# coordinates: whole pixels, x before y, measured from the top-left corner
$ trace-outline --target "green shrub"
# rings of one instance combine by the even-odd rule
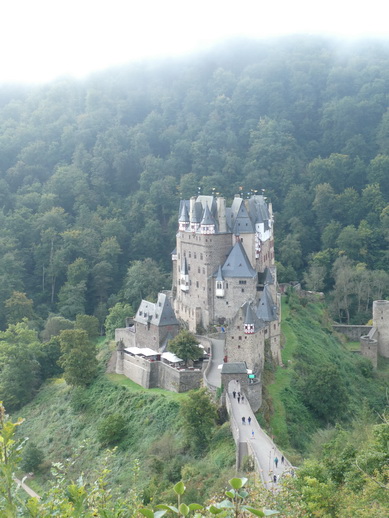
[[[98,439],[102,446],[109,446],[117,444],[121,441],[126,433],[126,422],[122,415],[118,414],[111,414],[102,420],[98,426],[97,431]]]
[[[42,463],[44,459],[44,455],[43,451],[38,448],[33,442],[28,442],[26,446],[23,451],[23,456],[20,465],[23,471],[28,472],[33,472],[37,470]]]

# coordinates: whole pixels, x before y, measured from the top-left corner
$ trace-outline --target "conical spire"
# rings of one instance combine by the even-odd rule
[[[181,214],[179,220],[179,222],[188,222],[189,224],[189,215],[187,207],[185,203],[183,203],[182,206]]]
[[[200,230],[202,234],[214,234],[215,232],[215,221],[209,209],[208,205],[206,205],[205,208],[203,215],[202,222],[201,220]]]
[[[247,303],[245,319],[244,324],[244,333],[247,334],[253,334],[255,330],[254,325],[255,319],[255,315],[250,303]]]

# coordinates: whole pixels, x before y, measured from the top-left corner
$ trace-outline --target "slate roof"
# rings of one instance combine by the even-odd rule
[[[222,274],[224,278],[251,278],[257,276],[256,271],[252,267],[242,244],[239,239],[235,244],[228,256],[222,268]]]
[[[274,284],[274,279],[271,271],[267,266],[264,271],[265,272],[259,272],[258,275],[258,280],[260,284]]]
[[[179,222],[189,222],[189,214],[187,206],[185,203],[182,203],[182,207],[181,212],[179,219]]]
[[[258,317],[257,313],[257,309],[252,301],[247,301],[241,306],[238,314],[242,315],[244,319],[244,324],[254,324],[255,333],[256,332],[263,328],[265,325],[264,321]]]
[[[266,322],[277,320],[277,308],[273,300],[271,295],[270,290],[267,284],[265,284],[260,301],[259,301],[256,313],[257,317],[261,319]]]
[[[243,199],[239,209],[236,215],[233,227],[233,231],[235,234],[248,233],[253,233],[255,230],[255,228],[249,214],[243,201]]]
[[[206,205],[201,223],[201,225],[215,225],[215,221],[208,207],[208,205]]]
[[[228,363],[223,363],[223,365],[221,371],[222,374],[247,374],[247,367],[245,362],[232,362],[230,363],[226,362]]]
[[[247,303],[246,309],[245,316],[244,324],[254,324],[256,319],[255,313],[253,309],[252,308],[250,303]]]
[[[134,321],[145,325],[149,323],[156,326],[179,325],[173,309],[165,293],[159,293],[157,303],[153,303],[145,300],[142,300],[135,317]]]
[[[221,267],[220,264],[216,275],[216,281],[222,281],[224,280]]]

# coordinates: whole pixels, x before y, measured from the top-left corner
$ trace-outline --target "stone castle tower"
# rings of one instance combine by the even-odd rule
[[[175,313],[178,319],[186,323],[192,332],[198,332],[216,325],[225,332],[225,361],[245,361],[249,369],[260,372],[263,366],[266,339],[274,358],[280,361],[280,303],[276,288],[277,284],[274,253],[273,217],[271,204],[261,195],[253,195],[246,200],[236,195],[230,207],[226,206],[225,198],[201,195],[180,202],[176,251],[173,252],[173,301]]]

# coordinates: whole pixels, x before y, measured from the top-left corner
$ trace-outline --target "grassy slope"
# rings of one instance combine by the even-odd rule
[[[20,433],[28,437],[44,451],[47,466],[52,462],[64,462],[68,457],[74,460],[68,470],[68,478],[75,478],[84,472],[86,479],[95,480],[94,473],[99,472],[107,452],[99,444],[96,431],[101,421],[108,415],[118,413],[125,417],[127,425],[127,433],[114,454],[109,458],[108,467],[111,471],[109,481],[124,494],[133,486],[134,461],[139,460],[140,470],[137,484],[148,498],[164,498],[164,491],[168,491],[183,475],[192,480],[188,485],[188,498],[196,498],[197,492],[203,495],[213,488],[217,489],[231,477],[235,460],[235,448],[227,423],[218,428],[212,443],[213,451],[201,459],[194,459],[183,447],[179,415],[180,401],[187,396],[160,390],[145,390],[124,377],[116,375],[103,375],[89,389],[70,389],[62,379],[52,381],[44,386],[33,402],[21,409],[18,414],[26,418]],[[30,484],[39,492],[51,477],[49,468],[42,474],[38,474]],[[81,454],[76,453],[81,447]]]
[[[270,419],[270,429],[278,443],[293,454],[293,447],[303,452],[308,446],[311,434],[324,424],[316,419],[303,404],[301,396],[298,391],[298,377],[296,373],[301,371],[301,366],[308,364],[312,369],[326,362],[336,364],[340,370],[349,396],[348,410],[344,417],[345,422],[358,412],[362,402],[365,398],[373,409],[381,410],[385,403],[385,387],[389,380],[387,362],[380,362],[378,373],[365,372],[366,363],[362,358],[349,351],[347,345],[340,343],[332,333],[325,307],[320,303],[309,303],[304,307],[295,301],[289,305],[283,297],[283,312],[282,331],[284,339],[284,347],[282,351],[283,367],[276,367],[273,381],[268,388],[274,411]]]

